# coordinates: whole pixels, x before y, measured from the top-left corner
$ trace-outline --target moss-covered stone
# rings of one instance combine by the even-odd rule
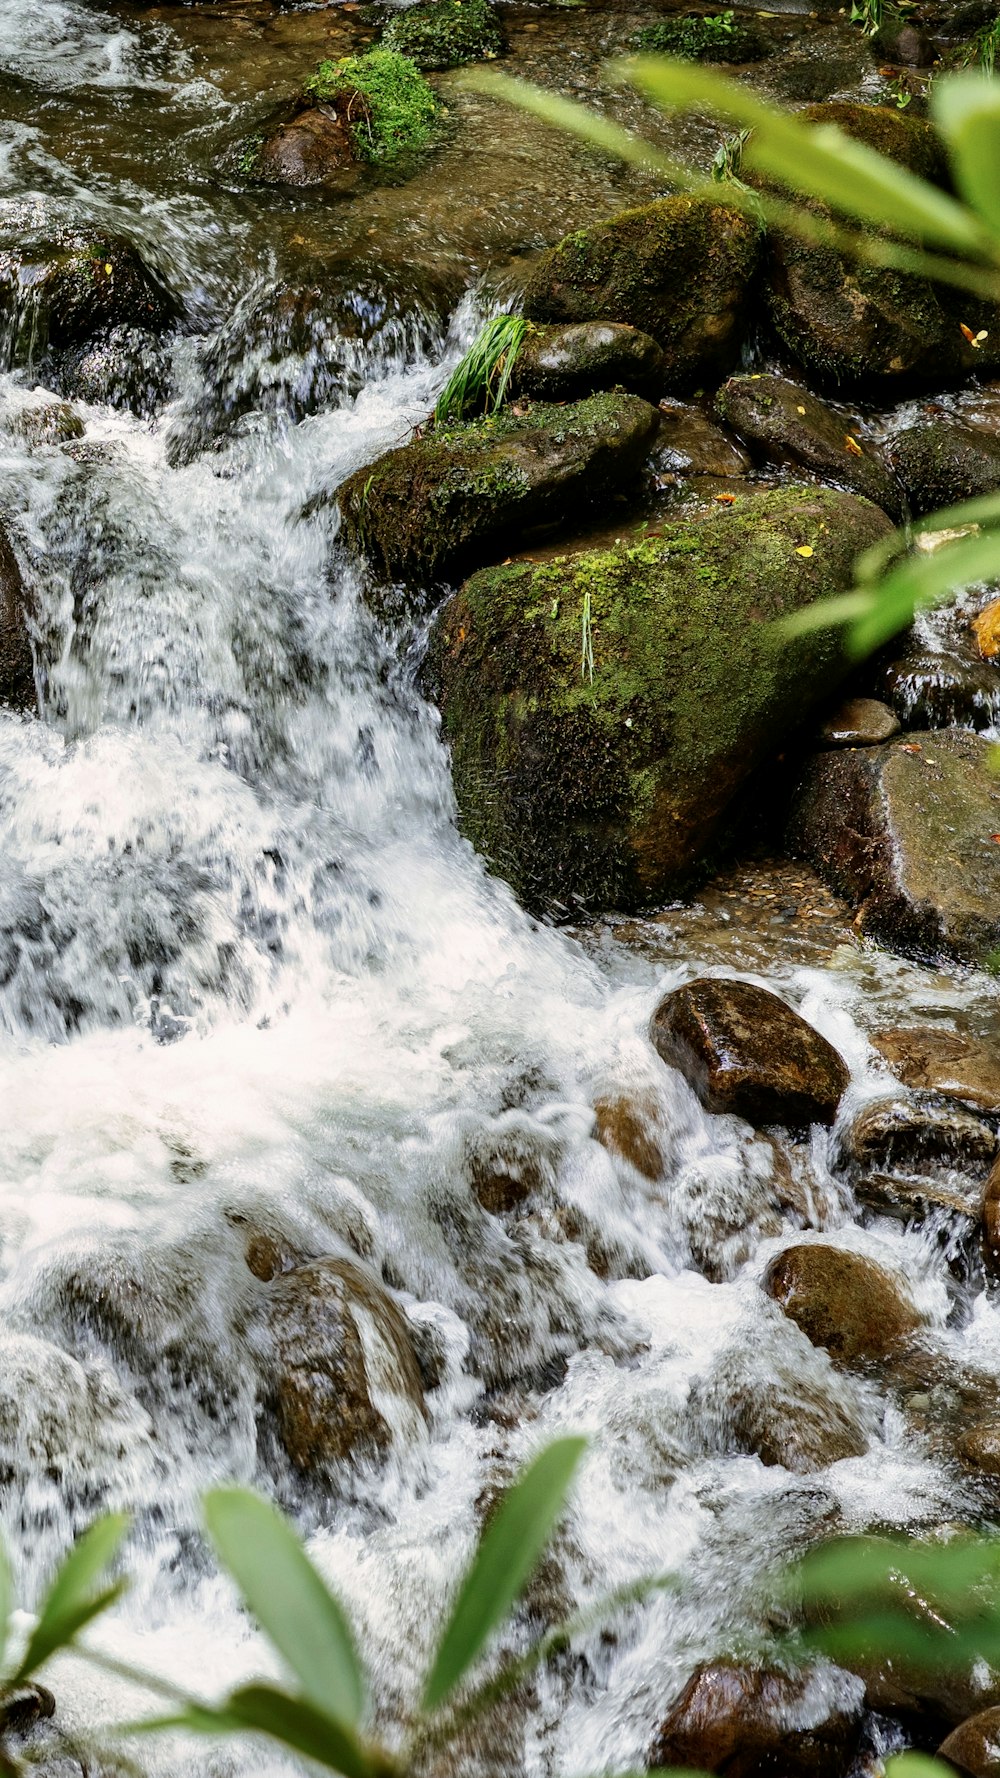
[[[324,61],[306,86],[309,96],[338,112],[346,121],[356,157],[362,161],[389,162],[426,147],[432,139],[439,111],[437,96],[411,59],[386,46],[336,61]]]
[[[382,33],[382,46],[407,56],[422,70],[438,70],[486,59],[495,59],[504,47],[503,33],[496,8],[487,0],[422,0],[422,2],[394,15]]]
[[[649,534],[634,532],[612,548],[489,569],[474,576],[440,613],[431,641],[427,681],[441,708],[463,829],[484,856],[532,908],[635,907],[663,900],[689,887],[720,837],[733,796],[750,773],[839,681],[844,666],[836,633],[824,630],[790,643],[777,635],[772,620],[846,586],[855,554],[889,529],[885,517],[867,502],[831,490],[787,488],[750,494]]]
[[[803,387],[785,378],[767,373],[730,378],[716,397],[716,411],[759,456],[767,460],[790,463],[815,473],[819,478],[870,499],[897,520],[904,516],[899,486],[855,416],[832,407]]]
[[[753,17],[740,16],[730,10],[721,13],[702,15],[695,14],[662,18],[640,30],[635,39],[635,48],[646,54],[666,54],[685,59],[719,63],[745,63],[762,59],[770,52],[768,40]]]
[[[529,275],[522,310],[529,320],[548,322],[611,321],[625,323],[652,335],[664,351],[667,386],[672,390],[685,390],[707,377],[723,375],[733,368],[749,318],[747,296],[760,254],[759,230],[744,215],[724,205],[677,195],[622,213],[570,235],[540,258]]]
[[[592,511],[634,478],[659,428],[656,411],[636,395],[609,392],[566,407],[536,405],[526,412],[504,409],[477,421],[437,428],[358,471],[341,486],[339,501],[346,540],[391,580],[409,577],[430,581],[508,553],[536,526],[567,523],[583,500]]]
[[[666,385],[666,369],[662,350],[649,334],[623,324],[595,321],[559,326],[529,324],[515,360],[511,382],[512,392],[547,401],[577,399],[592,392],[620,386],[656,400]]]
[[[976,369],[988,370],[1000,363],[1000,308],[966,294],[896,271],[863,265],[828,248],[811,246],[796,237],[775,233],[770,240],[765,282],[771,321],[782,343],[816,376],[851,389],[869,390],[873,383],[943,385]],[[946,173],[939,141],[930,125],[906,114],[884,108],[833,102],[810,107],[803,115],[812,122],[833,125],[932,183],[945,183]],[[819,204],[813,206],[817,214],[829,215]],[[977,344],[972,342],[981,331],[986,336]]]
[[[914,517],[927,514],[946,506],[990,492],[1000,487],[1000,443],[994,434],[950,420],[924,419],[919,423],[896,434],[890,445],[891,459],[905,491]]]

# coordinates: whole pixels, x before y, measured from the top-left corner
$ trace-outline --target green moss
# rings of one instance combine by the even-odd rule
[[[737,18],[732,10],[720,14],[677,16],[660,19],[637,34],[634,46],[643,53],[668,54],[686,59],[725,63],[740,63],[758,59],[767,54],[767,41],[754,23]]]
[[[384,163],[426,147],[431,142],[439,112],[438,100],[414,62],[390,49],[376,48],[366,53],[334,61],[323,61],[307,85],[307,93],[324,103],[346,102],[345,114],[350,128],[353,148],[360,159]]]
[[[483,59],[494,59],[503,49],[503,37],[495,7],[486,0],[428,0],[395,15],[385,28],[381,39],[383,47],[406,55],[421,69],[444,69]]]

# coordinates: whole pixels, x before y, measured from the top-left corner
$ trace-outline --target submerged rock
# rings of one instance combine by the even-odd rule
[[[817,1243],[790,1247],[769,1263],[762,1285],[813,1344],[826,1349],[834,1363],[849,1368],[881,1363],[916,1332],[923,1322],[907,1295],[903,1281],[872,1260],[848,1250]]]
[[[891,1028],[873,1033],[870,1039],[903,1084],[912,1089],[925,1089],[989,1113],[1000,1113],[1000,1054],[993,1039],[931,1025],[927,1026]]]
[[[0,704],[18,710],[33,710],[37,703],[32,652],[27,626],[26,593],[17,562],[5,531],[0,525]]]
[[[827,883],[857,907],[857,930],[903,954],[925,959],[944,956],[982,964],[1000,944],[1000,784],[991,768],[991,743],[961,731],[921,733],[879,748],[821,754],[807,767],[796,796],[787,837],[793,852],[814,864]]]
[[[905,727],[915,729],[960,727],[980,731],[993,725],[1000,713],[1000,675],[995,664],[970,651],[963,652],[960,643],[949,650],[924,649],[913,643],[900,655],[881,664],[873,675],[875,688],[886,698]]]
[[[540,258],[529,275],[522,309],[529,321],[550,322],[610,321],[627,324],[652,335],[664,351],[667,388],[680,391],[732,369],[749,319],[747,294],[757,266],[760,248],[758,228],[740,212],[705,200],[676,195],[620,214],[570,235]]]
[[[986,431],[961,424],[953,420],[925,420],[896,434],[889,444],[891,459],[905,492],[913,516],[917,517],[994,490],[1000,485],[1000,440]]]
[[[160,342],[148,333],[131,327],[119,326],[66,353],[60,366],[58,379],[61,388],[72,398],[127,410],[143,418],[151,418],[168,399],[171,379],[169,361]]]
[[[793,1474],[812,1474],[834,1463],[865,1454],[870,1445],[858,1391],[852,1380],[836,1373],[827,1362],[824,1374],[813,1354],[813,1370],[803,1365],[801,1352],[797,1350],[762,1365],[759,1351],[749,1361],[745,1352],[732,1351],[692,1388],[685,1417],[696,1447],[714,1454],[743,1454],[756,1456],[765,1467],[783,1467]]]
[[[575,400],[596,391],[621,387],[656,401],[667,384],[665,356],[651,335],[624,324],[594,321],[561,326],[530,326],[516,356],[511,383],[512,393],[546,401]]]
[[[30,448],[61,444],[83,438],[85,432],[84,423],[67,401],[43,400],[36,405],[23,407],[3,416],[2,424],[5,431],[22,441]]]
[[[942,1102],[930,1093],[881,1099],[863,1107],[841,1136],[843,1152],[856,1168],[946,1168],[959,1165],[966,1172],[978,1172],[982,1180],[996,1156],[1000,1140],[989,1125],[963,1108]]]
[[[300,98],[281,116],[271,121],[264,130],[244,143],[239,153],[238,170],[245,177],[261,184],[297,187],[311,187],[342,182],[344,173],[356,169],[358,162],[346,117],[332,107]]]
[[[792,1126],[832,1123],[850,1075],[846,1065],[831,1044],[778,996],[751,982],[713,978],[695,981],[668,994],[654,1012],[649,1035],[661,1058],[682,1073],[708,1111],[735,1114],[756,1125],[781,1124]]]
[[[749,454],[732,434],[712,422],[698,407],[673,402],[660,405],[661,424],[658,442],[651,458],[651,466],[657,475],[675,477],[678,473],[727,478],[742,478],[753,468]]]
[[[443,608],[432,632],[426,678],[441,709],[463,829],[499,874],[533,907],[635,907],[656,903],[689,887],[723,830],[732,799],[750,773],[839,681],[844,668],[838,638],[827,629],[790,642],[776,635],[772,620],[846,586],[856,552],[889,529],[885,517],[867,502],[825,489],[788,489],[739,496],[733,504],[623,539],[613,547],[534,563],[521,561],[479,573]],[[357,508],[365,475],[353,479]]]
[[[436,429],[355,472],[341,487],[339,498],[345,537],[350,546],[365,554],[387,578],[443,578],[517,547],[534,528],[562,524],[582,506],[592,513],[635,477],[658,428],[657,411],[637,396],[611,392],[565,407],[538,405],[518,414],[506,409],[479,421]]]
[[[726,1778],[763,1778],[780,1773],[782,1778],[842,1778],[859,1739],[862,1716],[860,1690],[835,1671],[787,1673],[779,1669],[757,1668],[723,1662],[699,1668],[671,1708],[650,1752],[650,1765],[726,1774]]]
[[[775,374],[742,375],[729,379],[716,397],[716,409],[722,419],[763,459],[805,467],[824,481],[864,496],[895,518],[903,516],[899,485],[853,417],[836,410],[801,386]]]

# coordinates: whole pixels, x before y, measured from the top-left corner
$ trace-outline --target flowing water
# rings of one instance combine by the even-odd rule
[[[337,541],[333,489],[424,417],[480,311],[470,287],[490,256],[512,257],[642,187],[569,145],[500,127],[486,104],[455,96],[463,133],[406,187],[372,187],[343,204],[247,196],[212,171],[221,146],[294,86],[320,51],[358,38],[348,15],[230,7],[108,16],[76,0],[0,0],[0,196],[44,196],[132,233],[184,294],[190,325],[173,347],[174,401],[151,422],[82,405],[84,441],[28,449],[14,422],[37,397],[25,372],[0,381],[0,507],[34,590],[50,668],[44,722],[0,715],[0,1206],[0,1490],[20,1588],[29,1601],[73,1533],[108,1506],[133,1510],[135,1589],[99,1633],[110,1650],[210,1695],[268,1660],[195,1536],[200,1491],[227,1477],[279,1494],[358,1617],[386,1732],[406,1714],[435,1621],[474,1538],[484,1498],[548,1435],[580,1429],[593,1443],[539,1620],[642,1573],[671,1568],[696,1580],[693,1594],[663,1596],[548,1677],[485,1762],[489,1772],[564,1774],[641,1763],[657,1720],[697,1660],[760,1626],[760,1575],[774,1561],[834,1526],[952,1521],[974,1510],[966,1489],[874,1387],[840,1378],[759,1289],[762,1267],[794,1230],[880,1255],[903,1270],[946,1355],[1000,1373],[1000,1322],[988,1297],[957,1294],[938,1238],[887,1221],[861,1228],[826,1135],[797,1151],[800,1211],[775,1217],[773,1149],[733,1119],[710,1118],[648,1046],[647,1019],[661,992],[708,966],[776,982],[852,1062],[851,1107],[881,1089],[864,1028],[898,1014],[996,1019],[993,983],[875,959],[838,929],[813,943],[784,943],[781,922],[741,932],[723,910],[571,935],[530,920],[459,836],[437,718],[418,693],[410,638],[379,626]],[[248,1223],[302,1254],[357,1253],[391,1285],[438,1366],[426,1429],[404,1428],[391,1458],[317,1497],[270,1463],[258,1421],[248,1320],[263,1289],[243,1260]],[[748,1393],[793,1416],[802,1391],[861,1417],[871,1451],[805,1476],[733,1452],[730,1407]],[[137,1707],[120,1686],[67,1660],[52,1678],[65,1727],[87,1733]],[[640,1107],[660,1162],[652,1181],[594,1139],[594,1102],[619,1098]],[[142,1752],[151,1772],[274,1773],[282,1761],[261,1748],[194,1749],[166,1741]],[[520,1216],[488,1217],[470,1193],[472,1170],[498,1159],[536,1184]],[[281,328],[276,288],[313,279],[330,298],[306,342]]]

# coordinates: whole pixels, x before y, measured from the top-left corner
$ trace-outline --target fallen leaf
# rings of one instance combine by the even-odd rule
[[[804,558],[809,558],[814,554],[812,547],[807,545],[797,547],[795,553]]]
[[[973,619],[972,628],[980,655],[985,659],[993,659],[1000,655],[1000,599],[994,599]]]
[[[796,410],[799,415],[804,416],[806,412],[806,408],[803,406],[797,406],[797,410]]]
[[[844,441],[846,449],[852,454],[859,457],[863,456],[863,451],[857,440],[851,435],[847,434]]]
[[[729,492],[721,493],[714,496],[715,501],[722,504],[730,505],[735,503],[736,499],[736,494]]]
[[[965,338],[973,347],[978,349],[982,342],[989,337],[987,330],[981,330],[975,333],[967,326],[963,323],[960,323],[960,330]]]
[[[922,746],[918,743],[905,743],[901,745],[901,750],[909,754],[918,754],[922,752]]]

